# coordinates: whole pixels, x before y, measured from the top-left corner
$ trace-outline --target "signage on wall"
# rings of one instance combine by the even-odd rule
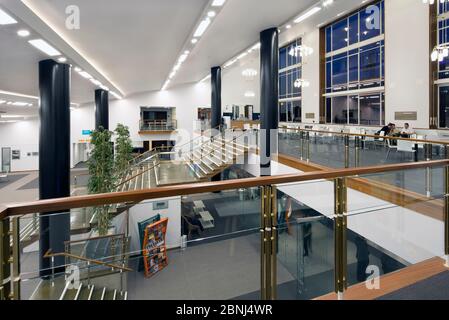
[[[92,134],[92,130],[82,130],[82,135],[91,135]]]

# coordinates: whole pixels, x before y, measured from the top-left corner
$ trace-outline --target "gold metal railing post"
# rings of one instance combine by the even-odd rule
[[[20,300],[21,283],[20,272],[20,222],[19,217],[12,217],[12,255],[11,272],[12,294],[12,298],[15,300]]]
[[[426,193],[427,197],[430,197],[431,196],[432,188],[432,171],[430,167],[429,167],[427,168],[426,169]],[[425,144],[425,148],[424,149],[425,153],[425,157],[426,161],[431,161],[432,159],[432,144]]]
[[[347,218],[346,214],[347,210],[347,195],[346,178],[337,178],[334,182],[335,208],[334,223],[334,235],[335,275],[335,291],[338,295],[338,299],[342,301],[344,292],[347,288]]]
[[[11,300],[11,283],[10,278],[11,272],[11,268],[10,261],[11,263],[10,236],[10,223],[9,219],[2,219],[0,222],[0,277],[0,300]]]
[[[354,165],[355,167],[359,167],[360,163],[360,152],[361,142],[360,137],[356,136],[355,139],[355,155],[354,159],[355,161]]]
[[[300,128],[299,132],[300,144],[300,159],[303,160],[304,160],[304,130],[303,132]]]
[[[349,156],[350,156],[349,149],[349,135],[345,135],[344,138],[344,144],[345,148],[344,155],[345,159],[344,160],[345,164],[345,168],[349,168],[350,165],[349,164],[350,161]]]
[[[306,135],[306,161],[309,162],[310,160],[310,132],[307,132]]]
[[[444,237],[445,241],[444,245],[445,249],[445,266],[449,268],[449,166],[445,166],[445,173],[444,178],[445,182],[444,188],[445,192],[444,203]],[[445,156],[447,160],[449,157],[449,146],[445,145]]]
[[[276,188],[271,186],[261,187],[261,238],[261,300],[275,300],[277,296],[277,203]]]

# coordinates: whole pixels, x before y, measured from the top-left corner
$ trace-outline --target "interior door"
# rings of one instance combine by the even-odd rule
[[[1,171],[4,172],[11,172],[11,148],[2,148],[2,164]]]

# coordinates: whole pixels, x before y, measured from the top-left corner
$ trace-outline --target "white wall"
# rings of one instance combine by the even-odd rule
[[[429,128],[429,74],[430,70],[429,39],[429,10],[421,1],[407,0],[385,0],[385,25],[386,29],[385,37],[386,50],[385,54],[386,106],[386,121],[402,126],[403,122],[394,121],[394,113],[404,111],[418,111],[418,122],[409,121],[414,128]]]
[[[260,113],[260,58],[259,51],[256,50],[245,58],[241,63],[236,64],[229,68],[223,70],[222,77],[222,112],[232,112],[232,105],[239,105],[241,114],[245,113],[243,108],[246,104],[255,106],[253,112]],[[246,69],[255,69],[259,74],[250,80],[246,79],[242,76],[242,72]],[[250,91],[255,93],[255,97],[245,97],[245,92]]]
[[[148,140],[169,140],[171,135],[149,135],[139,136],[140,106],[163,106],[176,108],[176,119],[178,123],[178,128],[186,131],[192,134],[194,127],[194,123],[197,117],[197,107],[210,106],[211,93],[210,92],[210,84],[207,82],[184,85],[165,91],[160,91],[150,92],[133,95],[121,100],[114,100],[110,101],[109,110],[109,120],[110,130],[114,130],[118,123],[124,124],[130,128],[131,138],[134,144]],[[81,139],[86,139],[82,134],[82,129],[88,129],[93,130],[95,126],[95,119],[94,104],[90,104],[79,108],[72,113],[72,141],[75,142]]]
[[[0,150],[4,147],[10,147],[11,151],[16,150],[20,150],[20,160],[11,160],[11,171],[19,171],[38,170],[39,161],[37,156],[28,156],[28,153],[39,152],[39,120],[33,120],[21,121],[13,123],[6,123],[0,124]],[[1,163],[1,156],[0,161]]]

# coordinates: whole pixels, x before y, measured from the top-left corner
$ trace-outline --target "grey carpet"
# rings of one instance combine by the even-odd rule
[[[389,294],[381,297],[376,300],[449,300],[449,270],[422,281]]]
[[[39,178],[37,178],[19,188],[18,190],[22,190],[37,189],[39,188]],[[88,184],[89,176],[85,175],[80,175],[78,176],[77,177],[77,186],[85,186]],[[72,172],[71,180],[71,184],[74,185],[74,176],[76,176],[76,173]]]
[[[0,189],[1,189],[11,184],[16,182],[21,179],[27,176],[27,174],[16,174],[14,175],[8,175],[7,179],[6,180],[2,178],[0,181]]]

